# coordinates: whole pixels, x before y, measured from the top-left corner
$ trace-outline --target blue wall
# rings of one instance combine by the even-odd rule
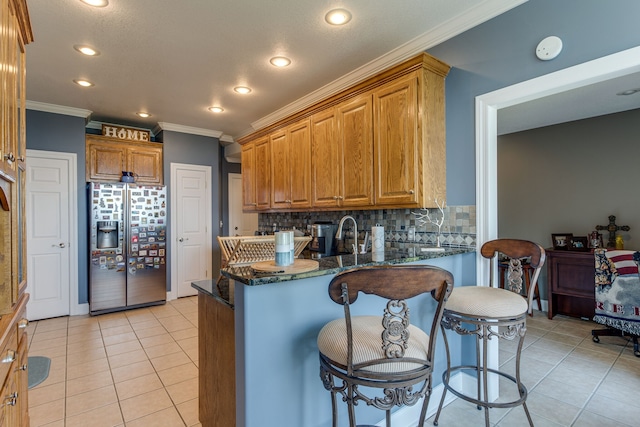
[[[453,67],[446,80],[447,148],[447,205],[475,205],[475,97],[511,85],[640,45],[640,34],[636,17],[640,15],[640,2],[636,0],[617,0],[611,3],[598,0],[530,0],[524,4],[429,50],[428,53],[444,61]],[[535,55],[536,46],[544,38],[553,35],[560,37],[563,42],[563,51],[554,61],[540,61]]]
[[[27,110],[27,149],[76,153],[78,169],[77,183],[78,219],[78,304],[88,303],[88,274],[87,207],[85,171],[85,144],[86,124],[84,118],[31,110]],[[170,175],[170,166],[171,162],[212,166],[212,224],[213,246],[212,263],[214,272],[219,269],[220,256],[216,242],[221,206],[219,193],[220,173],[219,140],[215,138],[174,132],[161,132],[164,149],[164,169],[165,185],[169,185]],[[167,263],[167,290],[171,289],[170,279],[171,275],[171,265]],[[168,260],[171,255],[171,244],[169,243],[167,253]],[[171,242],[171,229],[167,241]],[[169,197],[172,189],[168,188]]]
[[[73,153],[77,154],[77,187],[78,225],[77,229],[78,241],[78,303],[86,303],[88,299],[88,268],[87,209],[85,170],[85,119],[81,117],[75,117],[32,110],[26,110],[26,131],[27,149]]]
[[[211,183],[212,217],[211,229],[212,233],[212,272],[216,272],[210,277],[215,277],[220,267],[220,254],[217,239],[219,233],[220,207],[227,205],[222,200],[220,193],[220,176],[221,166],[219,140],[216,138],[182,133],[171,131],[163,131],[156,136],[157,140],[162,141],[164,148],[164,162],[165,184],[169,185],[171,167],[171,163],[177,163],[210,166],[212,170]],[[172,244],[168,244],[167,259],[171,259]],[[171,278],[171,267],[169,262],[167,266],[167,277]],[[172,231],[169,227],[168,236],[168,241],[173,242]],[[171,188],[168,185],[168,198],[171,200]],[[170,211],[167,220],[171,222]]]

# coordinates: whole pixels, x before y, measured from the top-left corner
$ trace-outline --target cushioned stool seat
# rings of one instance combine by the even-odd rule
[[[381,372],[403,372],[420,368],[422,364],[412,363],[379,363],[386,357],[381,344],[381,337],[384,330],[382,323],[383,318],[379,316],[352,316],[353,340],[353,365],[360,365],[378,361],[378,363],[363,367],[362,371]],[[337,319],[330,322],[323,327],[318,336],[318,347],[320,352],[333,362],[346,367],[348,363],[348,347],[346,325],[345,319]],[[410,324],[407,329],[409,337],[405,351],[405,357],[421,359],[427,359],[429,337],[425,332]]]
[[[479,318],[496,318],[515,317],[527,312],[528,308],[526,300],[519,295],[505,289],[485,287],[469,286],[456,288],[452,293],[447,302],[446,310],[468,315]]]
[[[450,391],[460,398],[473,403],[485,410],[485,426],[489,427],[489,408],[507,408],[522,405],[530,425],[534,426],[526,404],[527,390],[520,380],[520,357],[526,331],[526,318],[530,309],[539,274],[545,259],[545,252],[541,246],[529,241],[510,239],[499,239],[485,243],[481,249],[482,256],[493,261],[499,253],[509,259],[507,272],[509,282],[505,289],[492,286],[497,282],[494,267],[495,262],[491,262],[488,286],[469,286],[457,288],[451,294],[446,305],[441,323],[447,356],[447,368],[443,374],[443,383],[445,387],[434,422],[437,426],[447,392]],[[488,341],[493,338],[513,340],[518,338],[518,346],[516,351],[515,376],[506,373],[488,366]],[[471,335],[476,337],[476,365],[452,366],[447,337],[446,328],[462,335]],[[489,375],[507,379],[515,384],[519,397],[508,402],[492,400],[489,393]],[[474,372],[477,383],[476,396],[471,396],[452,387],[450,381],[452,374]],[[526,300],[521,295],[523,280],[523,262],[530,259],[530,266],[534,268]]]

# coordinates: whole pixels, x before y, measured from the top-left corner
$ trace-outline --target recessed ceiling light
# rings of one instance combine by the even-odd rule
[[[92,48],[92,47],[85,45],[74,45],[74,49],[83,54],[89,56],[96,56],[101,54],[98,50]]]
[[[325,17],[326,22],[332,25],[343,25],[347,23],[351,20],[352,16],[348,10],[344,9],[333,9],[326,14]]]
[[[108,0],[81,0],[82,2],[91,6],[98,7],[104,7],[108,5]]]
[[[90,87],[94,85],[94,84],[89,81],[81,79],[76,79],[72,80],[77,84],[84,87]]]
[[[248,87],[243,86],[239,86],[234,88],[234,91],[240,94],[247,94],[251,92],[251,89]]]
[[[146,118],[151,117],[151,114],[150,114],[146,112],[138,112],[135,114],[142,118]]]
[[[285,67],[291,64],[291,60],[288,58],[280,56],[277,56],[270,59],[270,63],[275,66],[278,67]]]
[[[214,113],[220,113],[224,111],[224,109],[216,106],[217,107],[211,107],[207,108],[210,109],[208,110]]]
[[[633,89],[627,90],[617,93],[618,96],[623,96],[632,95],[636,93],[640,92],[640,88],[635,88],[637,89]]]

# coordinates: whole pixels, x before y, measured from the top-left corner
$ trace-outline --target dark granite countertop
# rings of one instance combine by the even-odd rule
[[[475,252],[475,248],[469,247],[458,248],[446,247],[444,251],[435,252],[423,252],[418,244],[413,247],[398,249],[394,248],[385,250],[383,261],[373,261],[371,253],[352,255],[344,255],[334,256],[318,259],[319,269],[307,272],[294,274],[277,274],[256,272],[249,266],[230,267],[221,269],[222,280],[205,280],[193,282],[192,286],[199,291],[215,298],[226,305],[233,307],[233,292],[229,287],[229,279],[251,286],[282,282],[326,275],[332,275],[357,266],[380,265],[390,265],[407,263],[467,253]]]
[[[273,274],[256,272],[250,266],[230,267],[221,270],[221,274],[226,277],[243,283],[250,286],[294,280],[338,273],[345,270],[358,266],[377,265],[384,264],[388,265],[405,263],[442,257],[465,253],[474,252],[475,248],[447,248],[440,252],[422,252],[419,246],[411,248],[385,250],[383,261],[373,261],[371,253],[352,255],[353,254],[334,256],[318,259],[319,269],[313,271],[295,274]]]

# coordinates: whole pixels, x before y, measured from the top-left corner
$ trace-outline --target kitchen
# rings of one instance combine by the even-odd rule
[[[461,70],[465,68],[461,65],[447,77],[447,105],[454,111],[448,111],[447,148],[447,203],[454,208],[474,206],[473,147],[472,114],[472,94],[461,92],[460,88],[466,87],[468,77]],[[27,131],[29,148],[37,149],[75,152],[84,157],[85,117],[61,114],[60,112],[43,111],[43,106],[40,110],[32,108],[27,110]],[[218,149],[216,137],[183,133],[178,130],[164,130],[165,170],[170,162],[191,163],[202,163],[204,158],[217,170],[220,161],[229,170],[239,171],[236,166],[224,164],[223,153]],[[586,47],[589,43],[580,42],[581,38],[588,40],[594,38],[579,29],[566,37],[574,38],[579,50],[579,59],[560,56],[557,61],[542,65],[533,74],[543,74],[554,69],[592,58],[595,54]],[[621,34],[615,41],[600,41],[598,55],[615,51],[630,43],[631,34]],[[482,85],[481,93],[512,82],[530,77],[525,67],[514,66],[518,73],[502,81]],[[214,175],[212,182],[212,200],[216,203],[211,224],[217,224],[224,214],[220,212],[217,190],[225,178]],[[79,274],[78,297],[74,303],[87,301],[86,280],[86,271],[81,264]],[[359,224],[372,215],[371,224],[374,225],[390,213],[372,211],[356,214]],[[409,226],[402,221],[411,220],[411,215],[404,212],[393,212],[396,231],[400,234],[402,225]],[[447,56],[455,56],[455,51],[461,48],[453,43],[449,45],[450,53],[443,47],[437,57],[455,65]],[[557,27],[563,28],[562,24],[557,22],[568,18],[568,12],[546,22],[545,29],[551,32]],[[529,2],[522,13],[536,11],[541,14],[548,5],[538,2]],[[284,226],[293,220],[284,215],[283,219],[266,218],[261,226],[266,228],[275,222]],[[522,36],[521,43],[535,46],[540,37],[537,33]],[[531,64],[524,48],[514,63]],[[504,47],[506,42],[483,34],[488,45],[495,42]],[[83,189],[85,175],[81,170],[78,174],[78,187]],[[78,212],[86,212],[86,201],[80,196]],[[219,263],[219,254],[215,250],[211,256],[214,266]],[[471,218],[470,235],[475,227],[475,213],[469,212]],[[79,229],[86,229],[83,218],[79,215]],[[607,20],[608,27],[615,33],[618,27]],[[594,16],[607,14],[589,10]],[[315,214],[318,220],[326,219],[321,215]],[[78,253],[87,253],[84,249],[78,249]],[[496,22],[506,25],[502,19]],[[468,123],[461,127],[460,122]]]

